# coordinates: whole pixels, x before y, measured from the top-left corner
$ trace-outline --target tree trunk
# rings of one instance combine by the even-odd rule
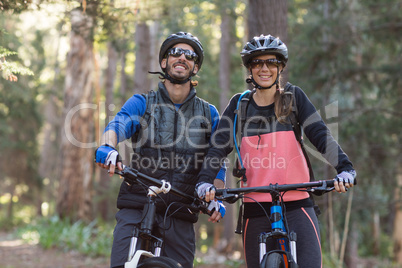
[[[120,104],[122,107],[126,100],[127,90],[127,76],[125,71],[126,65],[126,58],[127,52],[125,48],[121,51],[120,56],[120,62],[121,66],[120,77],[120,97],[121,95]]]
[[[285,44],[287,40],[287,0],[276,1],[278,0],[249,0],[248,13],[247,23],[248,25],[248,40],[252,39],[254,36],[265,35],[269,34],[275,36],[279,37]]]
[[[220,54],[219,63],[219,73],[220,97],[219,111],[222,113],[229,101],[230,87],[230,77],[231,51],[233,36],[234,21],[231,12],[230,3],[226,3],[221,8],[221,16],[222,20],[221,27]],[[234,225],[237,219],[235,216],[235,206],[231,205],[226,205],[226,214],[224,219],[223,240],[224,242],[222,246],[225,248],[225,252],[231,252],[233,248],[234,231],[235,227]],[[227,171],[226,187],[233,187],[233,179]],[[220,233],[223,231],[218,229],[216,225],[215,233]]]
[[[91,219],[91,203],[93,160],[93,150],[94,146],[93,141],[93,105],[89,105],[92,101],[92,73],[94,68],[93,49],[93,40],[92,35],[94,22],[94,18],[88,15],[88,10],[88,6],[86,14],[77,8],[71,12],[71,21],[72,29],[70,39],[70,49],[67,59],[67,66],[65,84],[63,117],[64,126],[62,132],[61,153],[62,151],[62,166],[57,207],[58,214],[62,217],[68,217],[72,220],[81,219]]]
[[[222,23],[221,24],[221,33],[219,61],[219,82],[221,94],[220,95],[220,103],[219,108],[222,113],[227,104],[229,99],[230,85],[230,54],[231,50],[229,49],[231,46],[231,22],[232,24],[231,16],[228,9],[223,8],[221,12]]]
[[[149,71],[159,71],[161,70],[159,64],[159,55],[160,43],[158,38],[160,34],[161,29],[160,22],[156,21],[154,21],[150,29],[150,51],[149,64],[150,68]],[[158,75],[151,75],[150,84],[150,89],[152,89],[156,90],[157,86],[159,82]]]
[[[398,264],[402,264],[402,223],[401,225],[402,219],[402,211],[401,200],[402,178],[402,169],[400,165],[398,169],[397,180],[397,186],[395,189],[395,211],[394,228],[393,232],[394,244],[394,250],[395,260]]]
[[[249,0],[247,23],[248,27],[248,31],[247,33],[248,39],[246,40],[251,40],[254,36],[267,35],[269,34],[273,36],[278,37],[287,45],[287,29],[288,25],[287,20],[287,0],[283,0],[279,1],[275,0]],[[285,68],[281,76],[284,85],[288,79],[288,68]]]
[[[150,30],[148,26],[145,22],[139,22],[136,27],[135,39],[136,41],[136,56],[135,63],[134,86],[134,93],[147,93],[150,89],[150,80],[148,76],[148,72],[150,69],[151,47],[150,42]]]

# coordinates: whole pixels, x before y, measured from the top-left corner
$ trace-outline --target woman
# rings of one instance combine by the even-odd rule
[[[301,183],[310,181],[310,172],[308,162],[302,149],[301,144],[297,139],[290,120],[292,113],[296,113],[296,117],[303,129],[306,136],[324,157],[337,171],[335,186],[336,192],[346,192],[346,188],[352,187],[355,181],[356,173],[351,162],[331,135],[327,127],[306,95],[300,88],[287,83],[284,88],[280,83],[280,75],[285,67],[288,60],[288,51],[286,46],[281,40],[270,35],[255,37],[245,45],[241,53],[242,60],[250,75],[246,81],[253,84],[254,90],[246,94],[248,101],[245,112],[237,111],[241,107],[239,100],[241,94],[235,94],[224,112],[219,126],[212,139],[212,147],[209,151],[205,161],[204,167],[199,174],[199,183],[206,182],[212,182],[219,169],[218,161],[223,161],[228,154],[236,147],[240,147],[239,166],[237,172],[242,178],[242,186],[252,187],[273,184]],[[286,193],[284,197],[289,228],[297,233],[297,261],[300,268],[309,268],[322,267],[321,247],[320,242],[318,221],[314,209],[314,203],[307,193],[294,191]],[[258,201],[267,211],[270,206],[271,198],[269,194],[258,193],[248,195],[244,198],[243,241],[247,267],[259,267],[259,250],[257,240],[258,233],[270,231],[270,225],[261,207],[256,202]],[[214,198],[214,192],[198,194],[209,199]],[[275,243],[268,243],[268,250],[273,249]],[[243,113],[246,118],[237,118]],[[232,142],[237,138],[239,143]]]

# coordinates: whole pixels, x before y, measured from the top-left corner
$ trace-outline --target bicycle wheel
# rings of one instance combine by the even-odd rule
[[[177,262],[167,257],[159,256],[161,257],[153,257],[144,259],[137,267],[140,268],[182,268],[182,266]]]
[[[284,260],[281,254],[277,253],[271,253],[265,255],[260,265],[261,268],[286,268]]]

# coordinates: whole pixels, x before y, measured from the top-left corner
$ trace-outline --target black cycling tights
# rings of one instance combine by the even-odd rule
[[[318,220],[315,214],[313,207],[308,207],[306,208],[298,208],[287,212],[287,216],[289,229],[295,231],[297,235],[297,262],[300,268],[322,268],[322,258]],[[258,235],[263,232],[269,232],[271,229],[270,224],[266,217],[258,217],[254,218],[244,218],[243,235],[243,240],[244,250],[247,266],[249,268],[259,267],[259,254]],[[267,251],[274,249],[276,241],[267,242]]]

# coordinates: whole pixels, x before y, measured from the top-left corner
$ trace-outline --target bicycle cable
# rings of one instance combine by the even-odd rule
[[[271,224],[271,220],[266,210],[262,204],[253,198],[246,196],[242,195],[243,198],[245,198],[249,199],[253,201],[260,206],[260,207],[264,213],[266,218],[267,218],[269,223]]]

